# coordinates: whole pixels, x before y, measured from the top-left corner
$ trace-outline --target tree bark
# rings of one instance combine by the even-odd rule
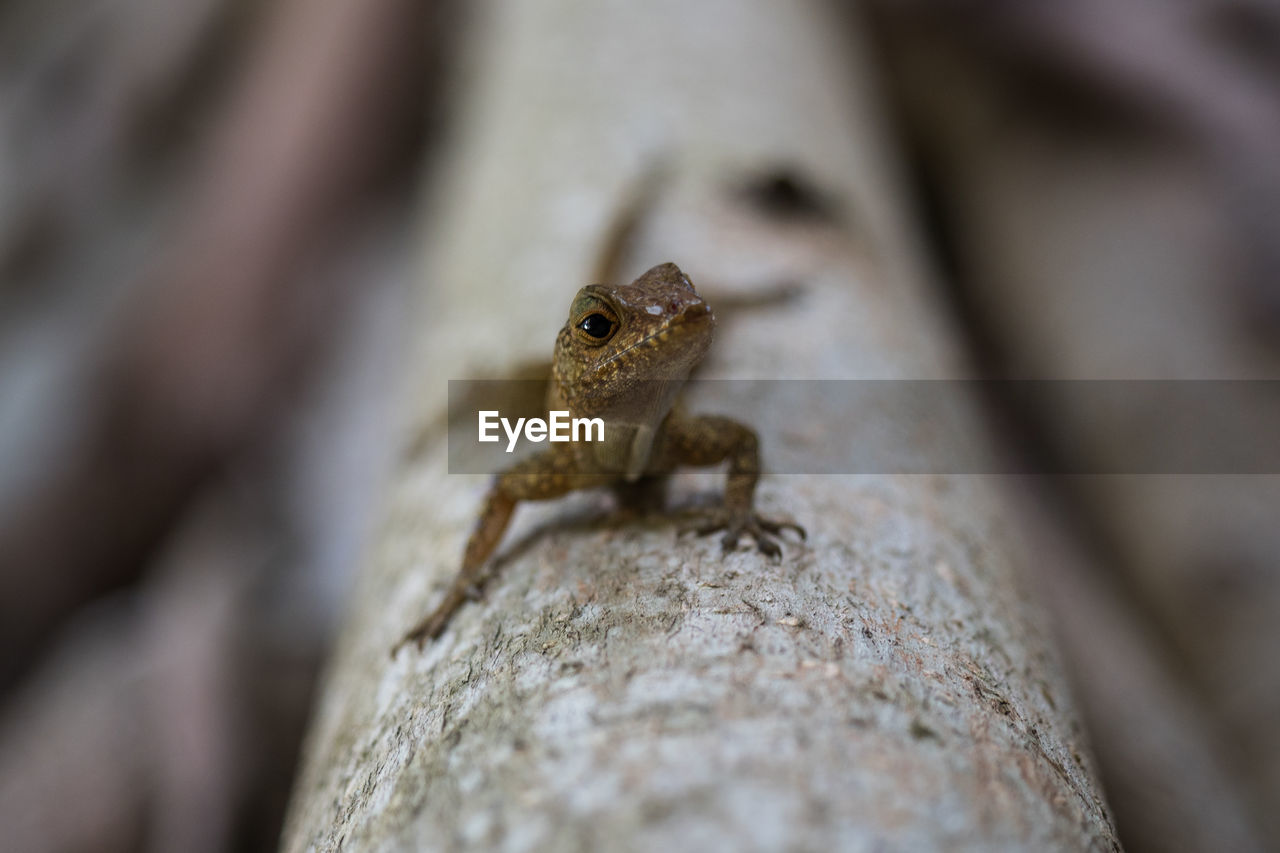
[[[1004,522],[1007,505],[994,479],[944,476],[765,476],[756,495],[763,512],[793,517],[810,529],[807,545],[788,544],[781,563],[748,550],[722,556],[717,539],[678,538],[671,519],[611,522],[592,493],[518,510],[484,601],[464,607],[439,641],[390,659],[387,651],[450,581],[485,482],[447,472],[444,430],[436,430],[394,486],[317,707],[283,840],[284,849],[873,849],[1118,849],[1046,627],[1018,578],[1019,531]],[[953,378],[965,368],[917,258],[860,53],[815,3],[725,2],[487,3],[475,19],[473,52],[458,94],[462,108],[427,218],[430,295],[421,321],[423,348],[410,367],[425,419],[444,405],[447,379],[498,372],[532,356],[546,356],[601,231],[646,166],[661,157],[675,170],[627,260],[627,274],[674,259],[699,283],[748,291],[788,279],[804,282],[801,300],[741,315],[721,330],[707,369],[712,376],[746,378]],[[755,418],[767,464],[770,446],[854,421],[860,413],[848,405],[822,424],[801,423],[803,413],[763,410]],[[718,475],[678,476],[675,503],[720,484]],[[710,401],[689,400],[694,411],[714,411]]]

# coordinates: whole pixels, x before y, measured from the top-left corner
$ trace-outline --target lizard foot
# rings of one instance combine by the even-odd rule
[[[436,637],[443,626],[432,626],[432,619],[424,620],[424,621],[403,636],[391,649],[391,655],[393,660],[401,648],[412,643],[417,645],[420,652],[423,648],[427,639]]]
[[[781,557],[781,548],[776,540],[786,528],[792,530],[802,539],[806,539],[806,532],[803,527],[793,522],[772,520],[759,515],[753,511],[737,513],[721,507],[708,512],[705,522],[680,530],[681,534],[691,532],[701,536],[721,530],[726,531],[721,538],[722,549],[727,553],[735,549],[742,535],[747,534],[753,538],[759,550],[768,556],[776,559]]]
[[[443,607],[438,608],[411,630],[405,634],[391,650],[391,656],[394,658],[400,649],[412,643],[416,645],[419,651],[423,649],[427,640],[437,638],[443,630],[457,605],[447,610]]]
[[[401,648],[411,643],[416,644],[420,652],[428,639],[434,639],[441,634],[455,611],[466,601],[478,601],[483,597],[480,588],[476,583],[455,583],[439,606],[409,632],[391,649],[393,659]]]

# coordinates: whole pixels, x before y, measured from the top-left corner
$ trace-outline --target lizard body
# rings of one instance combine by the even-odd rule
[[[580,289],[571,305],[568,320],[556,338],[546,409],[568,410],[571,416],[604,419],[604,441],[558,443],[497,475],[485,499],[481,515],[465,549],[461,569],[440,605],[402,639],[400,645],[438,636],[454,612],[468,599],[476,597],[483,567],[500,540],[519,501],[552,499],[582,488],[613,486],[625,503],[652,496],[654,484],[680,466],[707,466],[729,461],[724,501],[697,532],[726,531],[721,543],[727,552],[747,533],[769,557],[781,555],[775,536],[788,527],[805,536],[799,525],[765,519],[754,513],[753,494],[760,472],[757,435],[748,427],[725,417],[688,415],[677,402],[681,387],[712,344],[715,322],[711,309],[676,265],[669,262],[652,268],[629,285],[594,284]]]

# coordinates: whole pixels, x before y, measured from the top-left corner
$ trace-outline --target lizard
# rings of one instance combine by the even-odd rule
[[[722,549],[730,552],[746,534],[767,557],[781,557],[777,538],[788,528],[804,539],[805,529],[796,523],[769,519],[755,512],[753,498],[760,471],[759,440],[752,428],[724,416],[688,414],[677,400],[682,385],[711,347],[716,318],[691,281],[673,262],[655,266],[628,285],[597,283],[581,288],[572,301],[567,321],[556,335],[546,409],[568,411],[572,417],[601,417],[605,424],[603,441],[558,443],[496,474],[464,551],[461,568],[438,606],[402,638],[391,653],[412,642],[420,647],[443,631],[452,615],[467,601],[478,597],[483,568],[499,543],[519,502],[553,499],[579,489],[612,486],[625,505],[652,496],[652,488],[679,466],[706,466],[729,462],[723,501],[694,532],[704,534],[724,530]]]

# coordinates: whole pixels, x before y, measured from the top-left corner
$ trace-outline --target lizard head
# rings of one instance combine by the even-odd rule
[[[679,387],[707,351],[713,338],[714,318],[709,306],[698,296],[689,278],[672,262],[655,266],[629,285],[594,284],[581,289],[571,304],[568,320],[557,337],[553,368],[554,377],[576,409],[602,411],[622,403],[665,415]]]

